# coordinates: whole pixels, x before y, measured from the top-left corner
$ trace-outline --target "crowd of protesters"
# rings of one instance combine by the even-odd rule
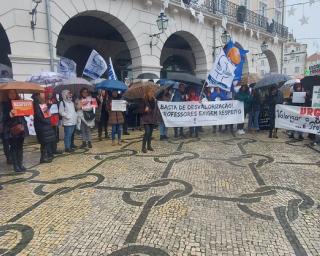
[[[121,145],[122,141],[122,135],[128,135],[128,120],[130,116],[130,104],[128,104],[128,112],[112,111],[112,101],[122,99],[122,94],[117,91],[100,91],[96,97],[92,96],[88,89],[84,88],[80,90],[80,96],[75,98],[69,90],[63,90],[58,101],[52,90],[49,86],[44,93],[37,93],[32,95],[34,107],[34,125],[40,147],[40,163],[50,163],[56,155],[64,153],[58,150],[57,146],[59,139],[59,123],[63,128],[64,152],[73,153],[77,148],[74,142],[75,132],[78,131],[81,135],[82,143],[79,148],[92,148],[92,129],[97,126],[99,141],[110,138],[107,128],[111,128],[111,134],[112,146]],[[189,101],[198,102],[205,99],[209,101],[222,101],[235,99],[244,103],[245,116],[248,116],[247,132],[255,133],[260,131],[259,118],[263,103],[267,105],[270,122],[269,129],[269,138],[278,138],[275,126],[275,108],[277,104],[283,104],[311,106],[311,94],[307,91],[305,103],[292,103],[292,94],[286,101],[277,86],[271,86],[263,99],[259,91],[244,84],[237,91],[227,92],[218,87],[212,88],[206,88],[202,95],[196,88],[179,83],[174,88],[168,88],[158,97],[150,90],[145,92],[144,99],[139,107],[140,111],[134,114],[139,114],[140,124],[144,129],[141,151],[145,154],[149,151],[154,151],[152,144],[153,132],[155,128],[159,127],[161,141],[169,139],[168,130],[163,121],[157,106],[157,100],[179,102]],[[22,172],[26,170],[23,164],[23,150],[24,140],[28,132],[24,117],[16,116],[10,101],[20,99],[18,93],[14,90],[9,90],[1,101],[0,108],[0,133],[4,151],[8,165],[13,165],[14,172]],[[198,137],[203,127],[191,127],[187,130],[181,127],[174,127],[174,139],[182,139],[188,137]],[[234,131],[235,125],[212,127],[212,133]],[[301,132],[288,131],[289,138],[304,139]],[[245,123],[236,125],[238,135],[245,134]],[[300,84],[294,84],[292,93],[304,90]],[[58,111],[51,115],[50,110],[53,105],[57,106]],[[310,135],[316,145],[319,141],[319,137]],[[93,105],[95,100],[97,106]]]

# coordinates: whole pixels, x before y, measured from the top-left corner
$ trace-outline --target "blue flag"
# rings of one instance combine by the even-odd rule
[[[242,78],[243,67],[246,60],[246,54],[250,51],[246,50],[245,50],[237,46],[230,40],[226,45],[224,48],[224,50],[226,54],[227,55],[230,49],[234,47],[238,48],[240,53],[241,58],[241,62],[237,65],[236,66],[234,81],[240,81]]]
[[[107,66],[108,74],[108,80],[118,80],[115,72],[113,66],[112,62],[111,57],[109,57],[108,68]]]

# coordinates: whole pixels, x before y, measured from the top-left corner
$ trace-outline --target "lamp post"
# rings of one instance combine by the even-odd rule
[[[212,54],[214,57],[215,53],[215,50],[218,48],[223,48],[231,39],[231,35],[225,30],[221,35],[221,39],[222,45],[218,46],[214,46],[213,48],[213,52]]]
[[[31,29],[34,30],[37,23],[37,9],[38,5],[43,1],[41,0],[33,0],[34,4],[35,2],[35,6],[29,13],[31,16]]]
[[[163,11],[161,11],[156,21],[158,28],[160,32],[148,36],[151,38],[150,41],[150,45],[151,51],[153,46],[157,45],[158,41],[154,44],[153,42],[153,38],[155,37],[159,39],[161,34],[163,34],[168,27],[168,24],[169,20]]]

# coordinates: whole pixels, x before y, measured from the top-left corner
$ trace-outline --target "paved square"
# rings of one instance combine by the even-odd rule
[[[320,174],[319,151],[311,148],[303,141],[289,141],[283,136],[279,139],[267,139],[265,133],[238,137],[227,134],[213,135],[208,130],[199,138],[165,142],[154,141],[155,152],[140,154],[141,133],[136,133],[126,138],[122,147],[111,147],[110,141],[95,142],[92,151],[79,150],[74,154],[57,157],[52,164],[37,165],[39,150],[37,145],[27,145],[25,157],[29,170],[24,174],[14,174],[4,163],[3,153],[0,157],[0,184],[4,186],[0,193],[0,255],[108,255],[113,256],[136,255],[164,256],[198,255],[320,255]]]

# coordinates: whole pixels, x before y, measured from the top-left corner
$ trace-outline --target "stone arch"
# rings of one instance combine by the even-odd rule
[[[6,32],[0,22],[0,77],[12,78],[12,65],[9,56],[11,53],[11,49],[9,40],[7,35]]]
[[[269,64],[270,69],[270,73],[277,73],[279,72],[278,63],[277,59],[275,55],[272,51],[268,49],[269,50],[264,51],[263,54],[267,57]]]
[[[190,32],[186,31],[178,31],[173,33],[169,36],[166,39],[159,47],[161,47],[160,65],[163,65],[166,60],[170,57],[174,55],[182,55],[186,59],[187,59],[191,67],[194,69],[192,73],[198,74],[202,73],[206,73],[208,69],[207,66],[207,60],[206,53],[205,49],[199,39],[194,35]],[[179,45],[175,45],[174,41],[180,41],[181,44],[184,44],[180,48]],[[172,38],[176,38],[179,40],[172,40]],[[190,54],[184,54],[183,51],[184,51]],[[174,51],[171,50],[174,49]]]
[[[118,1],[106,0],[84,1],[78,1],[76,6],[73,1],[57,0],[52,0],[51,3],[52,28],[53,38],[53,46],[58,47],[58,40],[60,33],[67,22],[72,19],[81,16],[87,16],[94,17],[103,21],[111,26],[120,33],[125,42],[128,47],[132,61],[132,67],[141,66],[141,53],[138,38],[142,33],[142,32],[138,30],[139,15],[133,14],[133,12],[138,12],[133,6],[133,1],[121,0]],[[130,22],[128,19],[130,16]]]

